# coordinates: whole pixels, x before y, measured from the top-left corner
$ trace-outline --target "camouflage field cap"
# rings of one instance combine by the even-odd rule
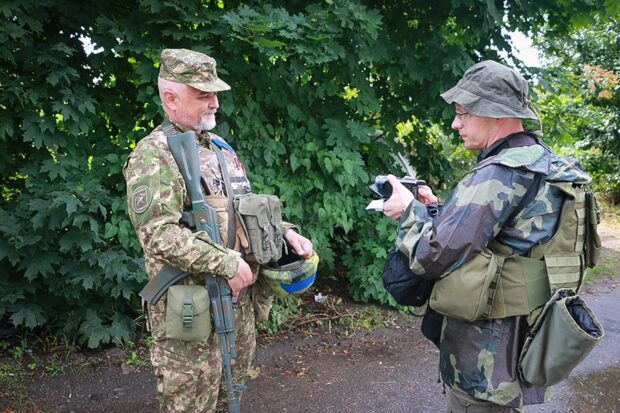
[[[529,90],[527,81],[516,71],[495,61],[487,60],[470,67],[455,86],[440,95],[448,103],[457,103],[464,107],[468,113],[479,117],[500,118],[515,118],[539,120],[536,114],[531,110],[528,96]]]
[[[164,49],[161,54],[161,61],[159,77],[163,79],[179,83],[183,83],[205,92],[216,92],[230,90],[230,86],[222,80],[218,78],[216,71],[216,61],[212,58],[202,53],[186,49]]]

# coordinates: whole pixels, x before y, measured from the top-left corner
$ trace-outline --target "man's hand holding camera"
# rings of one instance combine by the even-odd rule
[[[398,178],[393,175],[387,175],[388,181],[392,187],[392,194],[388,200],[383,203],[383,213],[387,216],[395,220],[399,219],[402,213],[412,201],[414,198],[414,194],[401,183]],[[438,203],[438,199],[427,185],[421,185],[417,187],[417,199],[426,205]]]

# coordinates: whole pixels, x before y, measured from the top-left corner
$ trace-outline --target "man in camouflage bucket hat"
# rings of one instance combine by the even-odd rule
[[[234,308],[235,341],[237,353],[236,363],[233,369],[233,383],[245,383],[255,352],[255,321],[264,321],[267,317],[272,298],[254,284],[259,266],[241,253],[241,241],[237,238],[232,249],[226,248],[228,236],[228,214],[235,213],[229,210],[220,166],[210,144],[211,140],[221,147],[234,194],[244,194],[252,192],[245,168],[231,147],[218,136],[207,131],[215,127],[215,114],[219,106],[217,92],[229,90],[230,86],[217,77],[215,60],[205,54],[185,49],[167,49],[162,52],[158,83],[159,93],[166,119],[176,128],[176,133],[194,131],[199,145],[198,151],[203,189],[206,201],[217,210],[222,245],[215,244],[204,232],[193,232],[181,222],[182,212],[191,208],[182,176],[171,153],[161,124],[140,141],[130,155],[123,171],[127,183],[128,211],[143,249],[147,273],[152,279],[166,263],[190,273],[181,283],[204,285],[204,272],[226,278],[233,294],[239,298]],[[151,361],[157,377],[157,391],[161,409],[167,412],[214,412],[219,399],[225,399],[222,371],[222,357],[217,334],[212,334],[204,341],[184,341],[166,338],[166,296],[148,308],[148,321],[154,342],[151,348]],[[310,257],[313,253],[312,243],[294,230],[292,224],[282,223],[282,232],[296,252],[303,257]],[[237,219],[237,237],[243,232]]]
[[[576,161],[555,156],[534,134],[524,131],[522,119],[538,119],[529,106],[527,83],[519,73],[494,61],[482,61],[468,69],[456,86],[441,95],[449,103],[454,103],[456,112],[451,127],[458,132],[466,148],[480,151],[477,165],[459,182],[435,218],[431,218],[425,204],[436,203],[437,199],[428,186],[419,188],[418,200],[393,176],[387,177],[394,190],[393,195],[384,205],[384,214],[399,221],[397,247],[408,257],[411,271],[425,278],[437,280],[431,301],[431,307],[442,298],[469,305],[479,303],[477,297],[465,295],[462,290],[437,290],[438,283],[453,277],[465,287],[487,270],[476,272],[471,264],[480,260],[490,266],[495,258],[485,258],[484,251],[508,251],[528,258],[535,246],[547,243],[564,223],[560,223],[560,213],[566,195],[546,183],[550,181],[571,185],[588,183],[590,179]],[[466,321],[458,314],[444,314],[439,340],[440,354],[440,370],[443,381],[451,390],[446,412],[522,412],[524,405],[543,403],[550,397],[550,389],[527,384],[520,379],[517,369],[520,351],[529,327],[527,314],[491,319],[487,317]],[[510,309],[509,297],[503,297],[506,310]],[[500,267],[500,285],[507,270]]]

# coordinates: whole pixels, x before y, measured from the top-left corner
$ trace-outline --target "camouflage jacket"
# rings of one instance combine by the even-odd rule
[[[591,180],[575,161],[556,156],[534,138],[525,134],[513,134],[495,143],[480,155],[479,162],[456,186],[436,218],[429,217],[425,206],[415,199],[401,217],[397,242],[398,248],[409,257],[412,271],[426,278],[436,279],[446,276],[480,252],[494,239],[513,248],[516,253],[526,256],[533,245],[546,242],[551,238],[557,227],[564,195],[544,182],[548,180],[587,183]],[[444,317],[440,347],[440,370],[444,383],[476,398],[507,406],[515,407],[544,402],[550,393],[545,388],[528,386],[519,381],[517,373],[518,358],[528,327],[525,315],[501,319],[467,322]],[[531,193],[533,200],[520,205],[529,187],[538,183],[538,191]],[[535,179],[537,174],[544,179]]]
[[[128,212],[144,252],[146,270],[151,279],[165,264],[193,273],[207,272],[228,278],[232,277],[236,274],[240,256],[239,248],[229,249],[224,246],[214,243],[204,231],[194,232],[180,223],[183,210],[191,207],[183,178],[169,149],[165,135],[159,126],[139,142],[129,157],[123,171],[127,183],[128,205]],[[250,192],[250,186],[244,167],[228,144],[215,135],[203,131],[198,137],[201,175],[208,188],[210,194],[205,196],[206,201],[217,210],[219,218],[221,210],[226,211],[226,200],[221,172],[215,153],[211,150],[209,144],[212,139],[218,139],[222,144],[224,156],[235,194]],[[227,219],[218,220],[223,241],[227,239]],[[203,276],[186,278],[186,282],[201,282]]]

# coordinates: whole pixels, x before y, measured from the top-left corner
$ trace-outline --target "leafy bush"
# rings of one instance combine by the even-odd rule
[[[220,76],[232,85],[232,91],[221,94],[218,132],[234,146],[246,164],[256,192],[276,193],[283,201],[286,219],[301,224],[302,231],[312,238],[321,257],[323,274],[344,263],[348,267],[350,288],[355,298],[392,303],[379,284],[381,260],[391,243],[393,223],[363,210],[368,198],[366,187],[373,174],[393,172],[390,154],[405,145],[419,174],[437,187],[447,184],[454,171],[446,162],[441,135],[429,119],[440,121],[452,111],[438,99],[438,93],[453,83],[465,68],[480,58],[498,58],[497,50],[511,47],[499,29],[502,24],[525,30],[547,24],[565,29],[567,6],[553,2],[484,1],[376,2],[357,0],[243,2],[223,1],[145,0],[121,3],[67,0],[60,8],[54,0],[25,0],[0,4],[0,140],[4,146],[0,156],[0,268],[0,321],[29,329],[42,328],[92,347],[125,341],[130,337],[140,305],[137,293],[145,281],[140,249],[126,214],[121,167],[135,143],[161,121],[156,86],[159,54],[164,47],[184,47],[202,51],[217,59]],[[579,19],[594,9],[589,2],[570,2],[571,17]],[[383,142],[372,138],[379,129],[386,133]]]

